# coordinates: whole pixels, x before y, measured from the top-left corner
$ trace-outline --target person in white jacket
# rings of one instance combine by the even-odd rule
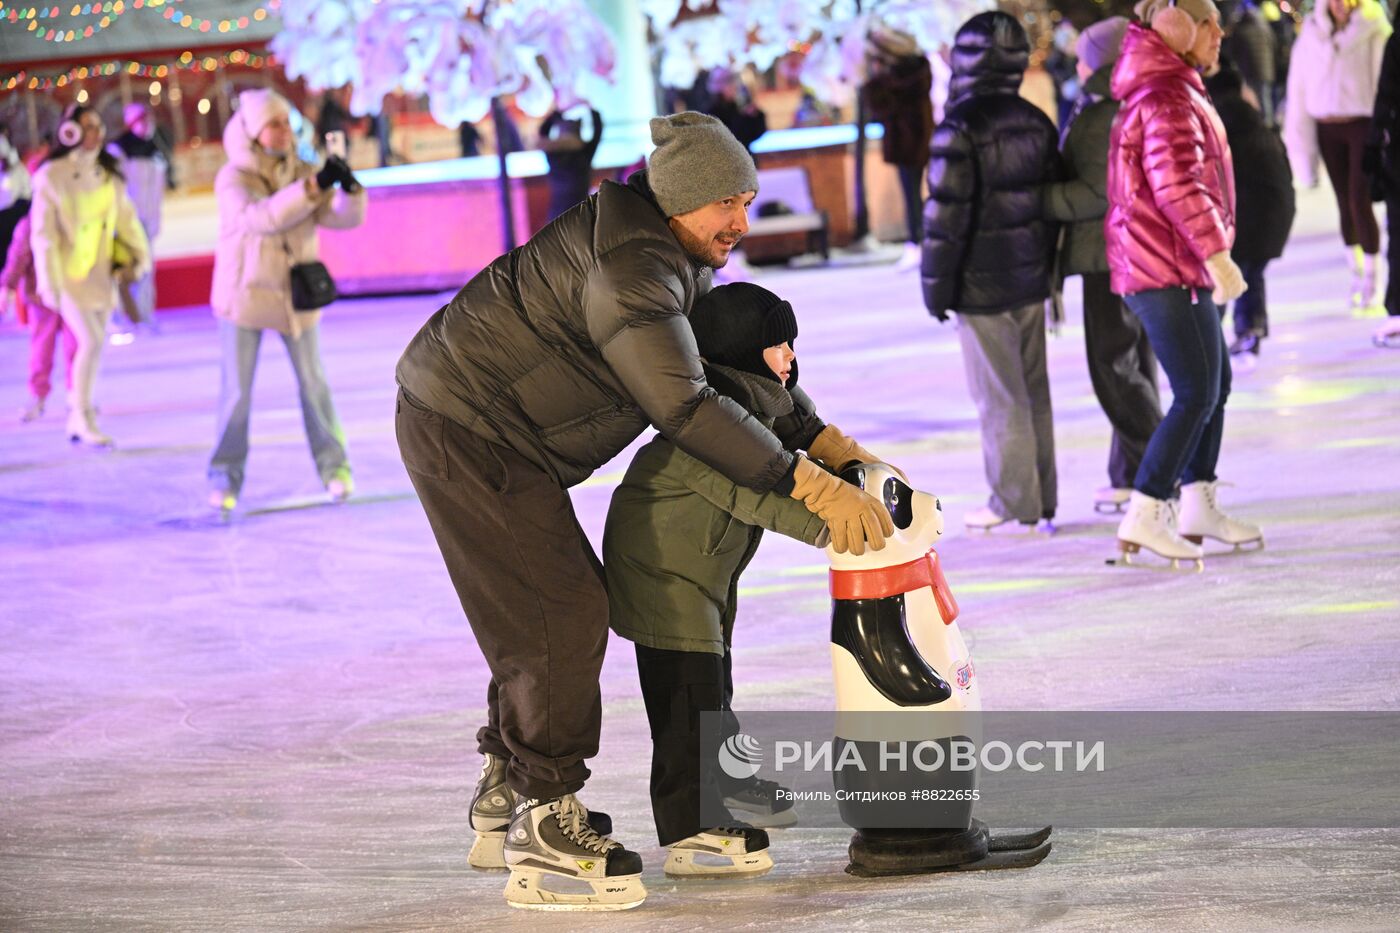
[[[154,115],[149,105],[138,101],[127,105],[122,112],[126,131],[108,146],[108,152],[115,158],[126,181],[127,191],[149,240],[153,244],[160,231],[162,207],[169,167],[166,158],[154,141],[156,127]],[[153,269],[144,276],[129,283],[126,287],[129,307],[135,310],[141,324],[155,332],[155,288]]]
[[[1386,42],[1393,30],[1378,0],[1319,0],[1305,21],[1292,53],[1287,85],[1284,137],[1295,177],[1302,186],[1313,187],[1318,183],[1317,164],[1320,156],[1335,192],[1341,218],[1342,231],[1353,273],[1350,302],[1360,308],[1372,305],[1376,291],[1376,265],[1381,236],[1370,196],[1370,183],[1362,165]]]
[[[99,114],[88,106],[72,105],[63,113],[52,152],[34,175],[31,242],[34,258],[37,294],[41,303],[58,311],[77,339],[67,427],[71,441],[109,447],[113,440],[97,428],[94,415],[93,394],[106,328],[117,303],[117,285],[145,274],[150,265],[149,245],[114,158],[104,150],[105,128]]]
[[[320,170],[296,157],[289,101],[270,89],[242,91],[237,109],[224,131],[223,144],[229,161],[218,171],[215,184],[219,216],[211,305],[218,319],[222,352],[222,375],[216,442],[208,468],[209,504],[226,512],[234,508],[242,487],[248,453],[250,406],[258,350],[265,330],[276,330],[286,346],[298,384],[305,427],[318,474],[334,502],[344,500],[353,489],[344,435],[334,409],[319,350],[319,311],[294,310],[291,292],[291,268],[317,258],[317,226],[351,228],[363,222],[368,198],[344,162],[332,156]]]

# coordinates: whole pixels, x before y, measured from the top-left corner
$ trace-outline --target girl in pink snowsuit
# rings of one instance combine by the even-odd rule
[[[21,413],[21,421],[30,422],[42,417],[50,391],[55,349],[60,335],[63,343],[68,389],[72,386],[73,361],[77,348],[77,340],[57,311],[44,305],[37,296],[33,255],[30,242],[31,220],[27,213],[16,226],[0,278],[0,290],[15,291],[26,309],[31,333],[29,368],[30,399]]]

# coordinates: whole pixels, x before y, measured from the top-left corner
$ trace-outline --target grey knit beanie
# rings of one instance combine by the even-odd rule
[[[1127,17],[1115,16],[1094,23],[1080,33],[1076,43],[1076,57],[1091,73],[1105,66],[1114,63],[1119,56],[1129,23]]]
[[[670,116],[653,118],[650,122],[652,140],[656,147],[648,161],[648,178],[659,205],[668,218],[683,214],[724,198],[758,189],[757,172],[751,155],[722,122],[711,116],[695,112],[684,112]]]

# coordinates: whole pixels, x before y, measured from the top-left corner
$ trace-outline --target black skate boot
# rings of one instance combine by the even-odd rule
[[[482,770],[473,797],[470,810],[470,822],[476,836],[469,854],[469,865],[479,869],[507,869],[503,851],[503,846],[517,797],[506,783],[507,761],[499,756],[485,753]],[[587,811],[588,824],[599,835],[611,835],[612,822],[608,814],[600,811]]]
[[[723,803],[732,812],[750,826],[766,829],[785,828],[793,825],[797,822],[791,792],[774,781],[754,779],[729,787],[725,792]]]
[[[639,855],[589,827],[588,812],[571,793],[552,800],[519,799],[514,810],[504,846],[504,856],[511,873],[504,894],[511,906],[529,909],[617,911],[640,906],[647,894],[641,880],[643,865]]]

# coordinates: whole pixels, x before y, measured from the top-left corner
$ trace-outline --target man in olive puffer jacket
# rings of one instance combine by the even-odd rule
[[[707,385],[686,315],[748,228],[747,209],[757,190],[756,168],[746,149],[712,116],[684,113],[651,121],[655,153],[625,186],[605,181],[599,192],[552,222],[525,244],[492,262],[424,325],[399,361],[396,428],[402,455],[434,531],[465,612],[490,667],[489,722],[477,735],[487,765],[472,813],[479,838],[506,830],[478,819],[477,802],[513,794],[556,809],[569,843],[611,880],[640,872],[640,860],[613,841],[590,838],[575,795],[590,773],[583,762],[597,752],[600,723],[599,675],[608,631],[607,596],[596,555],[580,529],[567,492],[652,425],[677,446],[743,487],[792,495],[827,522],[835,545],[861,554],[867,541],[877,549],[894,527],[882,504],[790,451],[821,446],[824,426],[811,412],[781,420],[772,431]],[[567,850],[549,858],[562,872],[574,874]],[[504,842],[505,862],[511,863],[515,830]],[[539,819],[526,810],[511,821]]]

